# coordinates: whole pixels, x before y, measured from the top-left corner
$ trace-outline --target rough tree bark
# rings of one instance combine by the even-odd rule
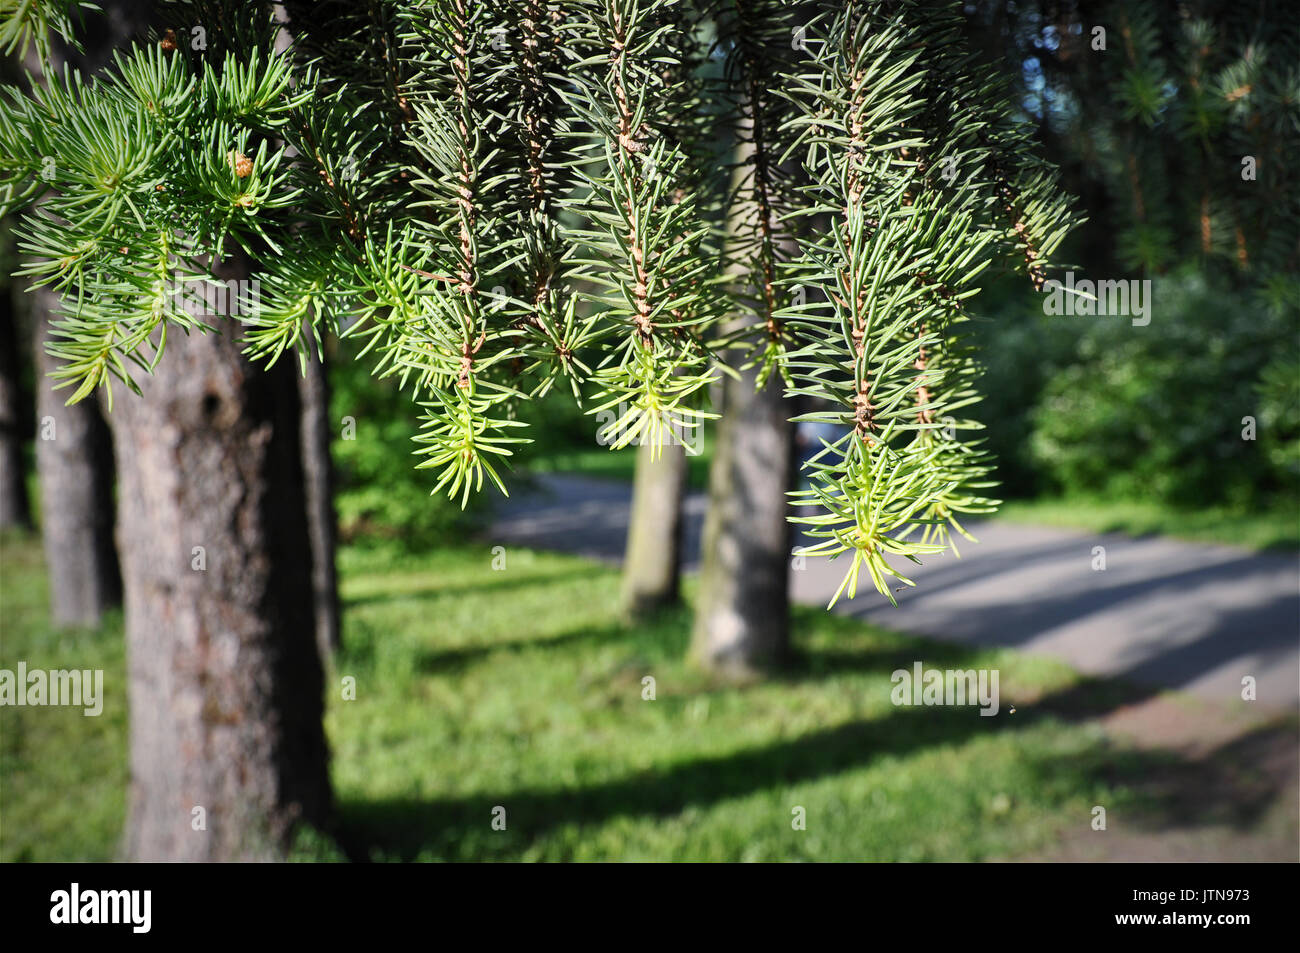
[[[307,363],[306,374],[299,379],[299,390],[302,404],[301,433],[304,476],[304,488],[311,545],[313,596],[317,646],[324,662],[332,657],[340,642],[340,614],[335,557],[337,538],[337,519],[333,501],[334,479],[331,451],[331,432],[329,412],[330,396],[326,355],[313,353]]]
[[[18,340],[14,296],[17,292],[7,282],[0,284],[0,529],[30,528],[31,521],[22,454],[22,405],[18,355]]]
[[[48,572],[52,622],[57,626],[97,625],[104,611],[120,602],[121,590],[118,561],[113,542],[113,457],[109,434],[95,399],[65,406],[68,390],[55,391],[50,375],[60,364],[46,352],[59,296],[43,287],[27,295],[33,311],[33,331],[36,403],[36,459],[40,490],[40,523]]]
[[[155,375],[141,377],[142,397],[119,392],[111,418],[120,474],[119,542],[124,570],[131,726],[131,786],[125,852],[132,861],[220,861],[279,859],[296,822],[326,823],[331,801],[323,726],[323,668],[315,645],[309,535],[303,498],[297,370],[286,360],[269,372],[250,365],[229,333],[170,337]],[[220,278],[244,275],[224,268]]]
[[[685,449],[680,444],[666,445],[660,449],[658,459],[652,459],[653,444],[638,445],[632,502],[621,586],[621,606],[626,617],[637,619],[679,602],[682,525],[681,511],[687,473]]]

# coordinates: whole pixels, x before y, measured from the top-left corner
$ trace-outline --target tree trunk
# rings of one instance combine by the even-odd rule
[[[48,571],[52,621],[56,626],[97,625],[103,612],[121,601],[121,584],[117,557],[113,543],[113,458],[109,435],[96,401],[89,398],[69,407],[64,404],[69,390],[56,391],[50,375],[60,364],[45,351],[58,305],[58,295],[43,287],[28,294],[33,311],[36,410],[36,459],[40,489],[41,530]]]
[[[119,539],[125,577],[132,776],[125,854],[137,861],[221,861],[279,859],[297,822],[323,825],[328,817],[331,801],[323,727],[323,674],[315,642],[309,536],[303,499],[299,401],[294,366],[286,360],[268,372],[247,362],[228,325],[223,335],[171,334],[155,375],[141,377],[142,397],[120,391],[111,417],[120,473]],[[228,269],[222,277],[244,277],[247,272]]]
[[[757,368],[740,372],[740,380],[723,374],[715,452],[710,471],[709,501],[701,544],[701,579],[692,637],[691,658],[697,665],[725,676],[745,678],[782,664],[789,652],[789,565],[792,538],[786,493],[791,489],[795,472],[794,426],[778,373],[772,373],[762,390],[756,392]],[[754,149],[749,119],[744,121],[737,145],[733,185],[739,189],[746,177],[745,163]],[[740,331],[755,320],[752,314],[733,317],[730,331]],[[793,253],[788,238],[779,240],[784,253]],[[729,362],[738,369],[745,361],[733,356]],[[732,214],[745,214],[744,205],[738,205]]]
[[[0,286],[0,529],[30,528],[31,522],[22,451],[22,397],[19,377],[18,340],[14,302],[16,290],[5,280]]]
[[[337,519],[334,507],[334,478],[331,453],[330,396],[326,358],[323,352],[309,357],[305,375],[299,379],[299,390],[302,402],[301,431],[305,497],[311,545],[313,597],[317,644],[323,663],[332,658],[340,643],[340,615],[335,558],[337,535]]]
[[[692,657],[698,665],[728,676],[746,677],[782,663],[789,649],[789,564],[792,533],[787,518],[787,498],[794,474],[794,429],[779,377],[773,374],[761,391],[755,391],[755,371],[742,372],[741,382],[724,376],[721,413],[710,474],[710,495],[702,541],[700,588],[692,641]]]
[[[58,294],[46,288],[34,289],[25,297],[31,310],[35,357],[36,459],[40,493],[40,519],[49,580],[52,622],[56,625],[97,625],[104,610],[121,602],[121,580],[113,542],[113,456],[108,430],[95,400],[87,399],[71,407],[63,405],[71,390],[55,391],[49,373],[59,366],[44,350],[59,303]],[[59,72],[69,65],[84,76],[99,70],[136,30],[144,26],[148,4],[142,0],[108,0],[99,11],[87,11],[82,53],[68,48],[62,41],[55,42],[50,65]],[[38,84],[43,84],[42,64],[31,47],[23,63]]]
[[[679,444],[667,445],[658,450],[658,458],[652,460],[653,444],[638,445],[632,502],[622,578],[621,605],[625,615],[633,619],[642,618],[658,610],[678,603],[680,598],[680,563],[682,530],[681,507],[686,478],[686,459],[684,447]]]

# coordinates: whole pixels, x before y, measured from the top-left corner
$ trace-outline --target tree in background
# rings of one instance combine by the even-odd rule
[[[42,287],[27,297],[33,312],[33,351],[36,370],[36,461],[41,497],[41,533],[48,572],[52,622],[61,626],[97,626],[105,610],[120,604],[122,596],[119,562],[114,543],[114,457],[109,431],[97,403],[92,400],[68,406],[56,390],[53,378],[61,364],[49,351],[60,306],[58,294]]]
[[[678,193],[693,196],[699,220],[711,226],[700,252],[717,257],[723,238],[720,218],[725,195],[707,171],[720,160],[716,96],[710,96],[717,86],[708,56],[712,32],[702,10],[692,3],[662,4],[647,13],[647,21],[660,31],[658,42],[664,49],[652,60],[645,60],[639,82],[643,89],[656,91],[656,108],[644,116],[650,135],[676,143],[685,159],[675,173],[674,191],[665,197],[669,203],[678,201]],[[687,453],[700,447],[699,418],[692,412],[670,413],[664,443],[645,430],[636,438],[637,452],[632,503],[623,569],[621,600],[625,613],[634,619],[679,603],[684,523],[683,504],[687,482]],[[645,173],[652,178],[662,174],[651,158]],[[616,428],[609,443],[617,444],[620,436]]]
[[[26,217],[26,240],[43,258],[35,274],[86,303],[63,323],[59,350],[80,397],[115,377],[129,382],[132,359],[152,366],[166,358],[146,344],[161,327],[194,327],[163,289],[168,278],[242,245],[259,262],[262,297],[243,325],[248,351],[271,361],[333,331],[345,314],[376,375],[397,379],[424,421],[418,449],[438,488],[463,501],[489,481],[505,489],[499,466],[522,437],[515,404],[566,387],[596,415],[618,407],[611,445],[660,444],[673,420],[700,418],[722,344],[754,348],[758,375],[824,407],[808,419],[845,428],[805,469],[812,487],[799,496],[816,553],[849,557],[841,594],[854,595],[862,572],[891,600],[899,562],[947,550],[960,513],[987,511],[985,465],[963,410],[976,400],[963,311],[980,272],[996,261],[1024,270],[1037,285],[1069,224],[1064,198],[1006,104],[1004,84],[967,57],[957,16],[945,3],[826,3],[804,30],[793,69],[772,78],[783,95],[784,152],[808,183],[791,214],[825,226],[797,230],[790,260],[774,263],[775,307],[746,335],[722,334],[731,305],[711,204],[718,170],[699,167],[683,108],[705,108],[683,89],[681,3],[590,0],[547,6],[522,0],[442,3],[285,4],[295,41],[291,54],[272,49],[269,10],[230,4],[176,5],[178,22],[201,20],[232,57],[186,56],[171,37],[124,57],[119,78],[38,101],[7,97],[10,205],[45,188],[37,176],[45,126],[80,140],[110,177],[54,183],[68,202],[57,228],[48,216]],[[547,50],[546,67],[529,66],[528,50]],[[85,126],[110,129],[101,146]]]
[[[624,613],[631,621],[644,618],[661,609],[679,604],[683,530],[682,504],[687,480],[687,460],[684,445],[673,443],[660,447],[647,441],[637,446],[635,474],[621,582],[620,602]]]
[[[792,139],[785,125],[788,104],[771,78],[794,71],[796,28],[806,29],[806,15],[796,18],[794,5],[757,0],[719,4],[716,14],[726,54],[726,81],[722,87],[736,136],[727,233],[727,265],[735,309],[722,329],[741,345],[724,352],[731,371],[720,381],[720,415],[709,484],[709,502],[702,539],[701,582],[693,629],[692,656],[705,668],[743,675],[781,663],[790,652],[789,573],[791,538],[787,493],[794,488],[794,426],[780,373],[772,374],[772,364],[756,368],[755,351],[762,359],[778,358],[788,339],[778,314],[791,291],[778,283],[796,251],[791,215],[800,205],[786,152]]]
[[[341,644],[341,616],[336,559],[338,536],[338,520],[335,504],[336,478],[332,452],[331,393],[326,347],[321,341],[302,354],[302,372],[298,386],[301,408],[301,444],[304,482],[303,489],[311,547],[313,602],[317,646],[323,663],[328,665]],[[283,52],[289,48],[292,38],[282,28],[277,34],[276,49]],[[277,21],[283,23],[283,17],[277,15]]]
[[[0,280],[0,530],[31,528],[32,523],[26,483],[22,448],[26,431],[24,424],[24,397],[20,371],[17,319],[17,290],[8,277],[12,269],[12,248],[0,246],[0,268],[4,268]],[[6,227],[0,236],[7,239],[9,231]]]
[[[1300,482],[1300,396],[1284,382],[1300,380],[1300,217],[1292,158],[1300,145],[1300,26],[1288,5],[1262,0],[1240,3],[1198,0],[1186,3],[1053,2],[990,6],[972,15],[973,34],[1018,77],[1019,98],[1069,188],[1099,212],[1079,229],[1068,253],[1093,278],[1145,277],[1153,280],[1154,308],[1149,326],[1136,328],[1103,319],[1040,318],[1010,302],[983,336],[999,392],[984,414],[1000,421],[999,447],[1004,477],[1016,490],[1148,499],[1175,506],[1292,507]]]
[[[338,521],[335,506],[335,477],[331,445],[333,430],[331,425],[329,371],[326,355],[323,348],[306,355],[298,387],[302,411],[300,424],[304,483],[303,487],[311,545],[313,604],[317,644],[322,660],[328,661],[339,647],[341,638],[341,616],[335,555],[338,536]]]
[[[97,626],[106,610],[121,603],[122,587],[118,559],[114,544],[113,497],[115,474],[111,437],[96,401],[67,405],[55,389],[60,363],[48,350],[54,338],[53,324],[59,308],[59,294],[43,286],[24,298],[31,315],[36,421],[36,462],[41,498],[41,530],[49,580],[51,619],[58,626]],[[101,68],[132,29],[131,17],[120,8],[115,16],[99,18],[94,43],[83,51],[58,44],[50,48],[46,59],[28,55],[25,64],[34,83],[43,83],[47,71],[69,67],[87,74]],[[17,363],[16,350],[7,359]]]

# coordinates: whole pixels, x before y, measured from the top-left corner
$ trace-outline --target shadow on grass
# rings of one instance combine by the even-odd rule
[[[906,757],[929,748],[961,745],[994,731],[1024,732],[1046,721],[1080,722],[1151,697],[1155,690],[1122,682],[1089,679],[1038,700],[1005,722],[979,715],[977,708],[895,708],[881,718],[865,719],[717,757],[706,757],[601,783],[569,787],[510,788],[455,798],[391,798],[342,804],[340,838],[351,857],[493,859],[517,858],[539,837],[567,825],[599,825],[620,817],[664,818],[764,791],[822,779],[893,757]],[[1027,767],[1043,780],[1043,790],[1086,792],[1102,786],[1131,790],[1149,826],[1229,824],[1244,828],[1258,820],[1285,787],[1277,772],[1249,771],[1253,759],[1294,741],[1295,725],[1288,723],[1266,726],[1191,762],[1172,751],[1117,748],[1101,743],[1069,756],[1042,756]],[[952,644],[914,645],[858,652],[810,650],[799,652],[779,677],[784,680],[815,680],[847,672],[891,672],[923,658],[927,667],[971,668],[977,653]],[[618,638],[618,628],[589,633],[573,632],[541,642],[518,642],[439,654],[428,662],[435,668],[471,664],[498,650],[515,651],[537,646],[570,647],[586,640]],[[485,838],[483,833],[497,804],[509,809],[509,829]]]
[[[495,655],[570,648],[586,643],[593,643],[610,638],[617,630],[585,628],[548,637],[505,640],[426,652],[419,655],[414,662],[415,669],[425,675],[459,675],[472,666],[485,662]]]
[[[408,600],[413,601],[430,600],[453,595],[457,598],[483,593],[503,593],[548,585],[559,582],[572,582],[574,571],[571,567],[554,571],[531,573],[519,571],[483,574],[483,581],[473,582],[460,575],[441,584],[425,585],[405,590],[399,587],[388,588],[343,599],[343,608],[347,610]]]
[[[1147,790],[1164,808],[1160,815],[1149,818],[1149,826],[1159,829],[1182,825],[1199,826],[1217,824],[1243,829],[1250,827],[1268,810],[1282,792],[1279,778],[1295,777],[1296,727],[1293,719],[1283,718],[1254,729],[1217,747],[1196,759],[1176,759],[1161,774],[1143,780]]]
[[[500,657],[535,652],[551,652],[604,644],[617,644],[629,652],[630,660],[644,666],[679,660],[686,654],[689,640],[689,612],[684,608],[662,609],[638,624],[586,625],[549,635],[481,641],[454,647],[431,648],[414,652],[409,663],[413,670],[423,675],[451,676],[463,674],[475,666],[487,664]],[[350,669],[367,669],[375,664],[377,643],[375,631],[364,624],[354,624],[345,631],[344,647],[337,660],[339,666]]]
[[[699,759],[662,771],[633,774],[616,781],[573,788],[511,790],[455,799],[392,799],[343,805],[342,840],[353,857],[362,857],[375,848],[385,855],[408,860],[429,852],[439,856],[465,837],[482,832],[495,804],[508,806],[509,830],[501,832],[491,855],[506,856],[525,847],[533,837],[566,824],[596,824],[621,816],[662,817],[770,788],[814,780],[872,762],[887,755],[901,755],[925,746],[954,743],[981,731],[980,718],[973,710],[932,709],[925,711],[900,710],[884,719],[861,721],[721,757]]]

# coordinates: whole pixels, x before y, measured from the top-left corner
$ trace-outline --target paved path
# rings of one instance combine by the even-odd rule
[[[1224,703],[1239,700],[1242,675],[1255,676],[1260,706],[1295,709],[1300,702],[1300,557],[1287,554],[1255,554],[1229,547],[993,522],[971,526],[979,544],[963,543],[961,560],[946,554],[917,567],[907,564],[917,587],[898,594],[897,610],[865,582],[855,601],[842,601],[835,610],[898,631],[976,645],[1005,645],[1062,659],[1083,673],[1124,677],[1142,684],[1181,689]],[[540,476],[537,488],[501,503],[489,534],[492,540],[616,561],[622,558],[631,491],[626,484],[569,475]],[[792,571],[793,595],[798,602],[826,605],[848,564],[843,560],[808,559],[804,571]],[[686,499],[686,569],[696,565],[705,499],[698,493]],[[1093,571],[1093,546],[1106,549],[1106,570]]]

